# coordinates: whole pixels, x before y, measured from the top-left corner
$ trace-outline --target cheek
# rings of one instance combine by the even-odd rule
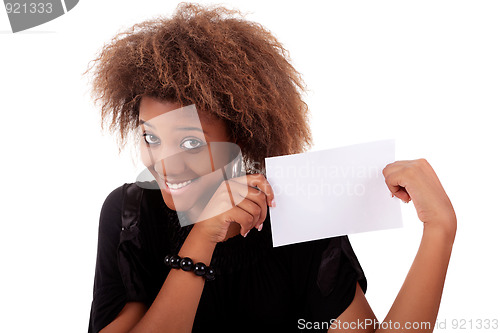
[[[211,152],[213,157],[214,165],[215,169],[221,169],[225,167],[233,160],[238,156],[241,151],[238,145],[230,142],[213,142],[211,145]]]
[[[193,173],[199,176],[203,176],[205,177],[209,175],[209,174],[213,172],[210,161],[208,161],[205,159],[192,159],[186,163],[187,168]]]
[[[140,147],[140,156],[141,160],[144,165],[144,166],[148,167],[153,165],[153,161],[152,161],[150,152],[148,151],[149,149],[143,144],[141,144]]]
[[[213,195],[224,179],[220,170],[216,170],[218,171],[206,174],[198,180],[200,181],[197,187],[196,196],[199,200],[203,202],[205,200],[202,198],[210,199]]]

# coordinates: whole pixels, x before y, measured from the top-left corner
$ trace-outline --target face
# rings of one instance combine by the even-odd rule
[[[188,216],[198,216],[224,178],[220,168],[231,161],[231,155],[227,144],[221,143],[230,141],[225,124],[222,120],[210,118],[205,114],[198,113],[193,106],[182,107],[177,103],[160,101],[150,97],[142,97],[139,110],[141,142],[140,147],[142,161],[155,178],[160,188],[163,199],[170,209],[183,212],[189,212]]]

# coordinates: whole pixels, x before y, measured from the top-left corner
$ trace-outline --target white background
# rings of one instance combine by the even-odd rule
[[[311,123],[316,150],[393,137],[397,143],[397,159],[426,158],[435,169],[455,207],[459,225],[438,319],[446,322],[450,333],[452,319],[500,319],[498,282],[499,226],[498,208],[499,122],[495,116],[500,106],[500,1],[334,1],[272,2],[267,1],[231,1],[228,5],[250,13],[246,18],[259,22],[273,32],[289,51],[294,65],[303,75],[310,91],[306,98],[312,113]],[[141,167],[127,151],[119,155],[113,138],[100,130],[98,109],[90,102],[88,82],[81,75],[100,47],[120,30],[148,18],[171,13],[177,3],[169,1],[110,1],[84,0],[62,17],[23,33],[11,34],[6,12],[0,9],[0,82],[2,129],[0,133],[2,158],[1,225],[0,255],[2,268],[0,279],[1,311],[0,332],[81,332],[87,330],[92,295],[99,215],[102,203],[109,192],[126,182],[133,182]],[[367,298],[380,321],[386,315],[406,275],[419,245],[422,228],[411,203],[403,207],[404,228],[350,236],[351,241],[368,278]]]

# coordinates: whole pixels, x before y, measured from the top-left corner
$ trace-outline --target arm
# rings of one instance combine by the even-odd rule
[[[424,231],[419,249],[403,285],[392,307],[384,320],[386,322],[398,322],[403,326],[406,321],[416,325],[421,324],[416,329],[404,331],[409,332],[432,332],[438,313],[440,302],[453,243],[454,234],[443,230],[430,230],[426,228]],[[385,332],[394,331],[394,329],[383,330],[381,329],[376,332]]]
[[[139,302],[127,302],[114,321],[109,324],[100,331],[101,333],[112,332],[124,332],[128,331],[132,327],[143,317],[147,310],[146,304]]]
[[[144,305],[131,302],[127,304],[119,315],[101,331],[106,333],[121,332],[130,332],[134,333],[143,332],[191,332],[205,282],[204,278],[197,276],[191,272],[186,272],[179,269],[171,269],[163,285],[150,308],[146,310]],[[239,178],[249,178],[248,182],[234,184],[231,188],[234,195],[243,193],[243,199],[236,206],[202,222],[195,223],[177,255],[184,257],[189,257],[195,262],[201,262],[209,264],[217,243],[225,240],[228,235],[240,234],[244,235],[253,228],[258,228],[265,220],[267,213],[266,204],[270,204],[274,197],[270,186],[262,175],[250,175]],[[205,209],[221,212],[220,206],[226,207],[229,197],[226,184],[222,183]],[[265,192],[249,186],[256,185],[265,188]]]
[[[432,332],[437,317],[447,269],[450,258],[456,230],[456,217],[450,201],[430,165],[424,159],[415,161],[402,161],[391,164],[383,170],[387,184],[393,195],[406,202],[413,200],[419,217],[424,224],[424,231],[419,249],[406,278],[391,308],[383,322],[378,325],[367,326],[351,331],[362,332]],[[376,318],[368,304],[362,291],[358,286],[354,300],[348,308],[337,320],[340,321],[355,322],[359,319],[363,322],[377,322]],[[407,323],[418,326],[406,328]],[[339,330],[330,329],[329,332],[344,332]]]
[[[188,271],[172,269],[169,273],[155,300],[148,310],[142,302],[128,302],[118,316],[100,332],[104,333],[123,332],[187,332],[191,331],[199,301],[204,287],[205,280]],[[188,256],[195,262],[209,263],[216,245],[206,240],[197,230],[196,225],[194,225],[179,252],[179,256],[184,257]]]
[[[144,316],[130,332],[190,332],[192,328],[196,312],[205,282],[204,278],[199,277],[190,272],[186,272],[179,269],[175,269],[170,271],[163,285],[154,302]],[[206,237],[199,233],[195,224],[192,229],[179,252],[179,256],[183,257],[187,256],[193,259],[194,262],[199,262],[210,263],[213,252],[215,248],[215,243],[207,241]]]

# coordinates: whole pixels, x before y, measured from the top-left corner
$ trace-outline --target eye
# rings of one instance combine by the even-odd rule
[[[191,138],[182,142],[180,146],[185,149],[187,150],[191,150],[199,148],[205,145],[205,143],[204,142],[197,139]]]
[[[143,135],[145,143],[149,145],[156,145],[160,143],[160,139],[154,135],[153,134],[145,133]]]

